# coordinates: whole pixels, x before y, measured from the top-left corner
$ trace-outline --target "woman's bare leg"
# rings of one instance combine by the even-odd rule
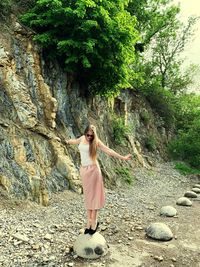
[[[91,225],[91,229],[95,230],[97,224],[98,210],[92,210],[91,216],[92,220]]]
[[[92,210],[87,210],[87,228],[89,229],[92,225]]]

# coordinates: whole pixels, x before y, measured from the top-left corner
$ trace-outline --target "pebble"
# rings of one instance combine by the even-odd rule
[[[153,258],[156,260],[161,261],[159,262],[163,261],[163,257],[161,256],[154,256]]]
[[[175,262],[177,261],[176,258],[171,258],[172,261]]]
[[[26,236],[18,233],[14,234],[11,236],[19,240],[24,242],[28,242],[29,240],[30,239]]]

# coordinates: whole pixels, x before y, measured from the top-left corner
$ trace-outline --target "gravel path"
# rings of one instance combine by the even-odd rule
[[[101,234],[104,236],[109,246],[109,251],[106,256],[96,260],[87,260],[79,258],[73,253],[71,248],[79,233],[80,229],[84,228],[85,224],[85,213],[82,195],[67,191],[52,196],[49,207],[38,206],[37,204],[28,202],[24,203],[5,200],[0,196],[0,266],[7,267],[17,267],[24,266],[28,267],[43,266],[107,266],[111,267],[122,266],[129,266],[154,267],[158,266],[171,267],[178,266],[199,267],[200,245],[199,215],[200,205],[199,197],[193,201],[192,207],[184,207],[176,205],[176,201],[179,197],[183,196],[186,191],[191,189],[194,184],[199,182],[197,178],[190,178],[179,174],[173,167],[174,163],[159,163],[149,170],[141,168],[134,169],[134,174],[136,178],[133,185],[113,190],[106,190],[106,197],[107,199],[105,208],[100,211],[99,217]],[[169,226],[174,234],[174,238],[168,242],[158,242],[147,238],[145,234],[145,228],[152,222],[164,222]],[[178,216],[171,218],[159,217],[160,207],[170,205],[176,208],[178,212]]]

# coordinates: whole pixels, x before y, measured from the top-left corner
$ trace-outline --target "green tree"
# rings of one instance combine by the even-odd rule
[[[195,123],[194,122],[199,120],[200,118],[200,96],[193,93],[186,93],[178,96],[177,95],[175,109],[176,124],[176,128],[177,132],[181,131],[186,132],[191,128],[192,128]]]
[[[196,68],[195,66],[189,67],[186,71],[182,72],[182,66],[183,60],[181,56],[186,44],[190,41],[193,33],[193,27],[196,22],[197,18],[190,18],[187,24],[185,25],[179,21],[178,16],[180,10],[179,6],[175,6],[171,0],[143,0],[139,2],[133,0],[128,4],[128,9],[132,15],[137,16],[137,23],[136,27],[140,33],[141,41],[145,46],[145,50],[143,54],[140,53],[136,54],[136,59],[133,65],[135,74],[132,80],[132,86],[145,96],[150,103],[152,107],[163,119],[165,124],[164,126],[168,128],[174,127],[176,119],[176,106],[177,102],[176,95],[181,93],[189,87],[193,81],[192,78]]]
[[[181,54],[184,50],[185,46],[191,38],[192,34],[192,30],[194,25],[196,21],[196,18],[189,18],[187,25],[183,25],[175,16],[173,19],[173,23],[169,25],[164,29],[161,30],[154,38],[154,40],[151,45],[152,60],[152,64],[154,67],[154,73],[159,77],[162,88],[168,88],[176,94],[181,90],[186,88],[192,81],[183,75],[181,71],[181,67],[183,60],[181,57]]]
[[[172,0],[142,0],[140,1],[130,0],[127,10],[133,15],[137,17],[137,23],[136,27],[141,34],[141,42],[142,42],[146,45],[150,43],[153,37],[162,30],[169,26],[169,25],[173,23],[174,19],[179,12],[180,10],[179,6],[175,5],[174,5]]]
[[[171,153],[174,157],[182,160],[185,161],[190,164],[190,166],[200,169],[200,118],[197,120],[193,121],[193,125],[191,127],[188,131],[180,131],[176,139],[175,139],[170,143],[169,148],[169,149]]]
[[[163,88],[167,88],[175,93],[179,92],[187,87],[192,81],[191,77],[192,71],[191,73],[192,68],[188,71],[182,74],[181,67],[183,59],[180,56],[184,49],[186,44],[190,41],[193,34],[193,28],[198,18],[194,17],[190,17],[186,25],[180,22],[177,15],[179,14],[180,10],[179,6],[174,5],[172,0],[143,0],[138,3],[133,0],[129,3],[128,8],[129,12],[137,17],[137,23],[136,27],[140,33],[141,37],[141,41],[147,47],[144,56],[139,55],[138,59],[135,62],[134,67],[138,74],[138,79],[133,79],[133,86],[142,87],[144,83],[149,83],[149,76],[145,74],[150,74],[150,79],[152,78],[157,80],[157,84]]]
[[[175,138],[170,142],[169,146],[169,150],[171,154],[174,158],[183,160],[188,163],[193,167],[200,169],[200,96],[193,94],[182,94],[177,99],[176,112],[177,130]]]
[[[90,92],[103,95],[113,95],[118,94],[121,88],[126,88],[130,86],[130,81],[133,71],[130,67],[134,60],[134,44],[138,38],[138,34],[135,29],[136,19],[132,16],[125,9],[128,3],[128,0],[79,0],[75,1],[57,0],[38,0],[33,8],[28,12],[22,16],[22,22],[30,27],[35,31],[35,35],[34,39],[42,46],[51,58],[58,58],[64,65],[66,70],[73,79],[78,79],[81,85]]]

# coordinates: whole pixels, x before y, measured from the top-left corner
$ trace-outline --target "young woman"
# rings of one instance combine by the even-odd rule
[[[100,168],[97,159],[97,149],[101,150],[110,156],[116,157],[123,160],[131,160],[131,154],[124,156],[119,154],[102,143],[98,137],[96,131],[96,127],[92,125],[88,125],[83,134],[80,138],[67,140],[66,143],[69,144],[78,144],[79,149],[80,153],[81,159],[80,175],[82,180],[84,200],[87,211],[87,226],[84,233],[94,234],[97,229],[99,224],[97,221],[98,210],[104,206],[105,202],[105,195],[103,181]]]

